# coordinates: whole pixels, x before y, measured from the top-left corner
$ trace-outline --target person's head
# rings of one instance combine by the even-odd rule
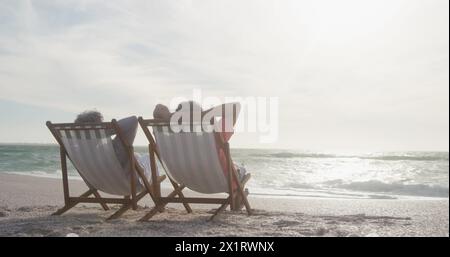
[[[176,112],[179,112],[184,113],[189,115],[191,121],[192,120],[200,118],[201,119],[202,114],[201,114],[203,110],[202,109],[201,105],[196,102],[192,101],[190,101],[180,102],[176,110]]]
[[[153,114],[154,119],[159,119],[168,121],[169,119],[170,121],[171,113],[168,108],[168,107],[162,104],[157,104],[154,109]]]
[[[87,110],[89,111],[85,111],[77,115],[76,120],[75,118],[75,123],[98,123],[103,122],[103,116],[100,112],[93,110]]]
[[[185,101],[178,104],[176,111],[189,112],[192,110],[193,112],[200,111],[201,113],[202,109],[201,105],[194,101]]]

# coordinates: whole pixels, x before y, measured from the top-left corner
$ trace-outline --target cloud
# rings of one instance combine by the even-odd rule
[[[281,129],[286,137],[285,141],[296,133],[295,127],[307,123],[311,128],[304,137],[315,137],[315,131],[325,132],[323,124],[329,122],[343,131],[350,130],[342,121],[353,123],[370,122],[372,128],[380,133],[387,131],[399,131],[425,120],[431,132],[448,125],[448,1],[376,1],[364,2],[353,0],[336,2],[330,0],[308,1],[164,1],[34,1],[0,1],[0,98],[23,103],[75,112],[94,107],[117,116],[135,113],[149,115],[154,105],[159,102],[168,103],[173,96],[190,96],[193,88],[201,88],[206,95],[227,96],[246,96],[251,95],[280,96]]]

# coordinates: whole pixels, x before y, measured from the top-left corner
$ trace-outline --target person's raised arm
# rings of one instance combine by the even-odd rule
[[[202,116],[204,121],[209,120],[211,120],[216,117],[220,117],[227,121],[232,119],[232,126],[234,127],[240,112],[241,106],[239,102],[235,102],[233,103],[227,103],[213,107],[202,112]]]

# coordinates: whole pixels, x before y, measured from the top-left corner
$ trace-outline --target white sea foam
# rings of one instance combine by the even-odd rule
[[[317,153],[293,151],[232,149],[232,155],[235,162],[245,166],[252,176],[248,184],[251,194],[258,196],[289,197],[363,198],[391,199],[417,197],[449,198],[449,164],[447,152],[407,152],[349,155],[326,153]],[[51,178],[61,178],[58,147],[50,145],[0,145],[0,172]],[[69,166],[69,175],[71,179],[81,179],[73,167]],[[136,147],[138,152],[145,153],[147,149]],[[167,183],[162,186],[171,186]]]

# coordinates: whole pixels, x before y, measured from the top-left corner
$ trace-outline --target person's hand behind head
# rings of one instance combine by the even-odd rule
[[[196,102],[191,100],[192,101],[187,101],[179,103],[178,108],[177,106],[176,113],[184,114],[182,116],[186,115],[185,118],[187,117],[191,121],[201,122],[203,109],[202,108],[200,104]]]

